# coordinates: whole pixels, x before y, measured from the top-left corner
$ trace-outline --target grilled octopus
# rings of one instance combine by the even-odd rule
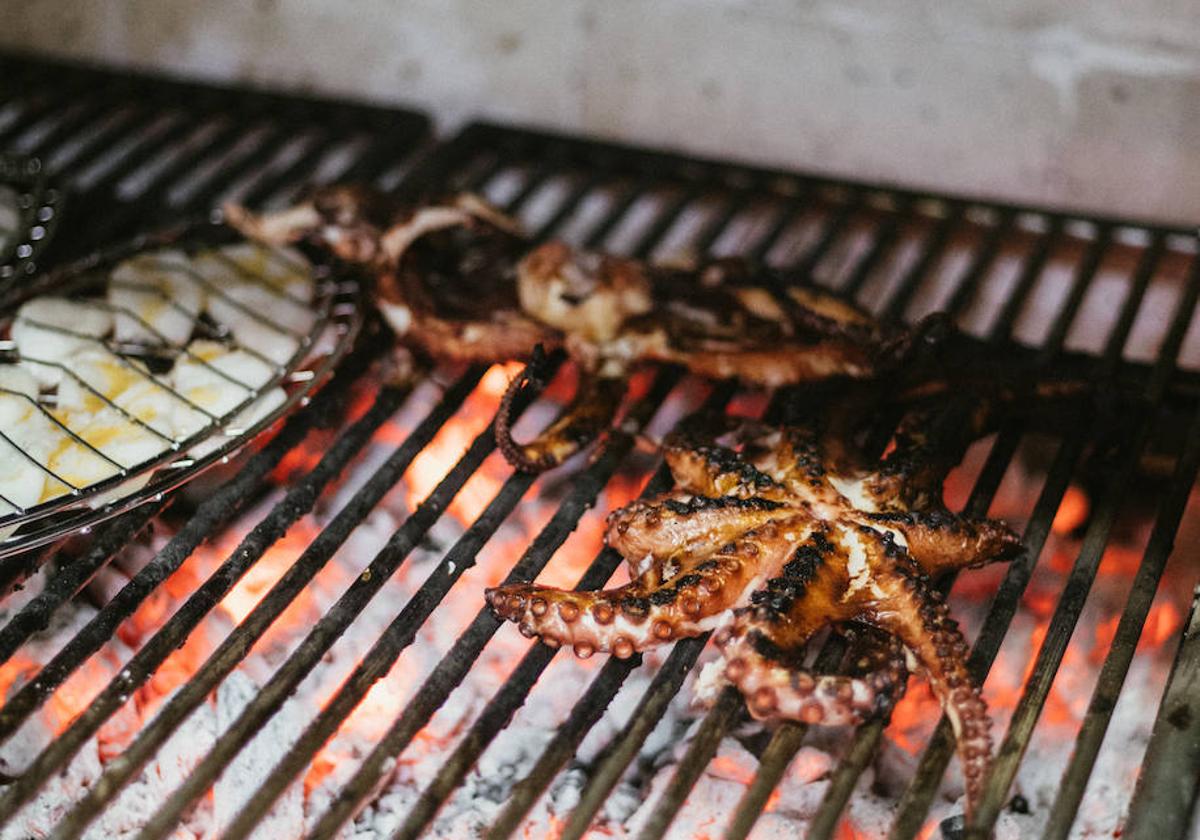
[[[605,431],[617,414],[631,367],[643,362],[676,363],[701,376],[738,378],[746,384],[775,387],[838,377],[861,379],[876,375],[904,355],[921,333],[890,330],[832,292],[787,284],[782,277],[739,260],[718,260],[684,268],[669,268],[613,255],[582,251],[557,240],[536,246],[511,219],[473,195],[461,195],[444,202],[409,207],[362,187],[322,187],[309,199],[284,211],[257,216],[237,206],[226,208],[226,220],[249,237],[276,244],[309,239],[348,261],[369,266],[376,278],[375,296],[379,309],[400,338],[434,359],[488,363],[533,359],[535,348],[566,350],[582,369],[579,390],[561,417],[525,445],[514,441],[510,429],[511,406],[515,395],[541,372],[537,364],[514,380],[503,401],[496,426],[498,444],[507,458],[520,469],[538,471],[560,464]]]
[[[1020,548],[1019,540],[1002,522],[953,514],[942,503],[942,481],[971,440],[991,428],[997,403],[975,394],[959,395],[953,409],[916,406],[901,425],[885,458],[867,458],[856,444],[850,418],[863,409],[860,399],[849,399],[800,425],[743,427],[735,438],[740,450],[692,431],[667,440],[664,457],[676,484],[673,491],[628,505],[609,515],[605,541],[628,560],[632,582],[606,591],[565,591],[522,582],[488,590],[485,597],[495,613],[551,647],[570,646],[582,658],[601,650],[622,657],[714,629],[724,679],[741,690],[753,717],[830,725],[853,724],[887,712],[903,690],[910,665],[924,672],[953,725],[965,778],[968,812],[980,793],[991,756],[990,723],[983,700],[966,667],[967,644],[930,576],[1011,558]],[[817,674],[804,667],[805,645],[818,630],[830,625],[839,631],[858,623],[887,634],[889,641],[854,654],[849,673]]]

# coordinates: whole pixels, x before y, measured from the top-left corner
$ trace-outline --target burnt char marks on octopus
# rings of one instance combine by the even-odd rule
[[[710,497],[706,496],[694,496],[686,501],[674,499],[669,499],[663,502],[663,506],[668,510],[680,516],[684,516],[704,511],[718,510],[773,511],[784,507],[783,503],[759,497],[742,498],[733,496]]]
[[[683,575],[673,581],[673,585],[656,590],[649,595],[649,600],[653,605],[664,606],[674,603],[679,596],[680,590],[699,585],[703,579],[703,575],[692,572]],[[714,561],[710,561],[697,567],[699,571],[702,565],[706,570],[718,566]]]
[[[747,638],[756,651],[764,658],[790,669],[799,670],[804,668],[806,649],[803,645],[796,648],[785,648],[779,645],[759,630],[755,629],[750,631]]]
[[[835,546],[828,540],[827,529],[823,528],[814,532],[806,542],[797,548],[791,559],[783,568],[783,574],[768,581],[764,588],[751,594],[751,601],[759,618],[767,621],[776,622],[784,619],[792,608],[797,599],[801,598],[822,564],[835,550]]]

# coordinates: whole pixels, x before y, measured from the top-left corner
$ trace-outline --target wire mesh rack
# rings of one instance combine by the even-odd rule
[[[3,344],[11,365],[0,373],[34,370],[29,380],[61,379],[55,397],[2,386],[0,394],[27,409],[12,427],[0,431],[10,473],[0,485],[0,500],[8,507],[0,520],[0,558],[40,546],[169,492],[213,464],[224,461],[322,385],[357,337],[364,315],[362,289],[356,277],[336,275],[327,264],[310,264],[301,254],[250,246],[259,266],[231,258],[221,246],[239,242],[223,225],[201,223],[173,232],[144,236],[30,284],[50,296],[33,298],[17,310],[8,327],[13,338]],[[179,304],[180,283],[199,291],[191,309]],[[68,384],[82,395],[68,412],[63,405]],[[79,324],[98,317],[110,326],[83,333]],[[121,277],[121,267],[138,267],[144,279]],[[63,308],[60,318],[45,321],[42,310]],[[190,255],[203,259],[218,272],[204,271]],[[73,476],[58,465],[69,459],[76,464]],[[312,293],[297,297],[288,280]],[[138,455],[113,454],[133,444]],[[53,356],[28,352],[29,343]],[[36,485],[45,483],[41,493],[28,496]],[[202,312],[201,295],[209,300]]]
[[[414,113],[301,97],[284,97],[9,54],[0,54],[0,149],[5,149],[5,173],[20,185],[21,229],[30,224],[29,247],[17,242],[9,272],[0,276],[0,302],[8,311],[35,295],[57,293],[65,286],[86,284],[104,267],[148,249],[218,243],[224,235],[218,224],[192,221],[228,199],[257,208],[285,203],[303,187],[337,178],[395,178],[428,135],[428,120]],[[2,517],[0,555],[9,556],[126,509],[137,500],[152,498],[234,453],[233,438],[199,458],[183,454],[196,446],[172,440],[168,449],[140,465],[125,465],[84,493],[64,481],[65,495],[41,505],[9,505]],[[322,381],[358,328],[359,318],[348,310],[360,300],[356,279],[331,277],[322,265],[320,322],[339,330],[336,352],[302,368],[300,359],[272,360],[273,380],[287,385],[286,411]],[[176,464],[122,503],[111,497],[117,487],[170,461]],[[34,274],[34,255],[40,268],[71,262],[66,270]],[[71,233],[44,249],[58,223]],[[270,417],[245,430],[245,440],[270,424]],[[64,190],[72,194],[66,213],[58,195]],[[210,433],[224,426],[218,418],[210,418]],[[315,336],[304,335],[301,344],[314,348]],[[140,355],[146,348],[130,347],[125,355]]]
[[[975,638],[969,668],[982,681],[1010,631],[1071,482],[1087,480],[1095,501],[1012,712],[973,834],[984,837],[999,818],[1048,700],[1119,516],[1132,510],[1152,524],[1111,640],[1039,835],[1068,837],[1120,697],[1200,467],[1200,420],[1194,384],[1200,349],[1193,321],[1200,290],[1196,240],[1188,232],[697,160],[598,142],[479,123],[439,148],[400,185],[409,194],[473,188],[520,217],[537,238],[552,237],[640,257],[742,253],[842,290],[882,315],[912,321],[943,308],[990,350],[1111,381],[1138,397],[1078,419],[1071,433],[1050,435],[1048,460],[1023,525],[1024,553],[1006,569]],[[264,824],[372,690],[447,612],[447,600],[468,598],[470,617],[404,698],[386,711],[384,730],[361,755],[347,756],[331,797],[313,806],[302,833],[327,839],[367,812],[489,650],[511,633],[461,583],[505,522],[531,495],[554,499],[554,511],[502,573],[509,582],[541,575],[635,454],[637,436],[679,398],[701,387],[676,369],[656,371],[621,430],[599,456],[573,473],[568,486],[509,472],[488,493],[480,512],[431,564],[414,570],[415,555],[495,449],[490,427],[470,440],[308,627],[167,793],[155,801],[139,837],[168,837],[263,730],[283,718],[288,701],[397,577],[419,577],[403,602],[383,605],[384,621],[355,662],[273,753],[221,827],[225,838],[245,838]],[[531,756],[495,785],[475,834],[498,839],[526,830],[533,809],[568,772],[582,779],[557,828],[558,836],[579,837],[602,822],[613,791],[644,771],[641,751],[700,659],[707,637],[677,641],[657,667],[639,657],[604,662],[578,685],[545,677],[565,653],[528,642],[499,685],[461,720],[460,736],[420,781],[385,835],[416,838],[431,828],[451,800],[470,795],[466,782],[522,708],[546,694],[571,695],[569,712],[539,725],[554,728]],[[401,440],[385,437],[387,458],[374,462],[304,546],[288,556],[287,570],[227,632],[174,692],[63,810],[50,830],[59,839],[83,836],[236,670],[374,513],[443,429],[481,391],[482,367],[448,373]],[[0,791],[0,820],[37,798],[215,612],[222,598],[262,560],[396,414],[412,407],[415,391],[386,385],[356,421],[340,430],[313,467],[248,519],[244,537],[95,692],[93,697]],[[334,379],[223,487],[197,507],[166,544],[0,707],[0,742],[7,742],[111,641],[116,628],[136,613],[324,418],[338,415],[338,401],[382,348],[376,341],[351,354]],[[678,827],[721,742],[734,735],[746,717],[740,696],[728,689],[692,722],[633,834],[652,840]],[[158,508],[152,503],[101,528],[84,556],[67,563],[0,631],[0,659],[8,663],[145,525]],[[787,723],[751,742],[756,767],[716,833],[743,839],[771,812],[771,797],[812,731]],[[843,837],[848,802],[883,745],[884,722],[857,729],[805,826],[809,838]],[[951,729],[944,719],[921,749],[886,832],[895,839],[925,836],[927,817],[954,751]],[[1149,782],[1131,797],[1126,837],[1182,836],[1192,809],[1196,785],[1176,786],[1167,798]],[[1036,430],[1014,421],[988,442],[964,507],[984,514]],[[1191,732],[1200,714],[1189,714],[1184,682],[1195,672],[1194,632],[1187,630],[1155,730]],[[1196,777],[1190,741],[1165,735],[1152,739],[1145,756],[1145,779]],[[577,587],[604,587],[622,558],[592,545]],[[1163,479],[1136,494],[1128,489],[1150,453]],[[667,490],[669,474],[641,466],[642,496]],[[740,396],[732,384],[711,388],[702,408],[719,409]],[[609,732],[597,729],[607,706],[621,699],[630,711]],[[386,152],[356,175],[369,179],[393,168]],[[816,653],[818,667],[833,669],[841,659],[835,644]],[[603,742],[585,763],[575,757],[588,737]]]

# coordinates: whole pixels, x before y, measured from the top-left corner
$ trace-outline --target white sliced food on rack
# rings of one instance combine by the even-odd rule
[[[5,430],[13,427],[37,407],[34,404],[39,394],[39,384],[33,374],[24,367],[14,364],[0,364],[0,430]]]
[[[238,433],[252,426],[280,405],[286,397],[282,388],[276,387],[257,393],[274,377],[274,370],[263,360],[243,350],[233,350],[217,342],[198,340],[192,342],[171,371],[170,378],[175,392],[203,411],[180,404],[175,407],[174,420],[177,437],[184,438],[198,431],[210,422],[210,417],[223,418],[250,397],[258,396],[223,424],[227,433]],[[212,451],[207,441],[203,451]],[[194,449],[193,454],[204,454]]]
[[[114,336],[118,341],[182,347],[190,339],[196,323],[204,309],[206,294],[202,283],[195,275],[190,260],[184,252],[176,250],[163,250],[137,255],[117,265],[110,275],[106,301],[115,309],[114,316]]]
[[[30,458],[47,457],[53,445],[53,438],[48,429],[43,437],[30,435],[45,421],[36,403],[39,390],[38,382],[29,371],[17,365],[0,365],[0,429],[3,433],[0,442],[0,517],[34,506],[42,500],[47,474]],[[0,539],[7,538],[16,527],[0,528]],[[20,445],[30,446],[29,457],[19,449]]]
[[[114,398],[114,403],[126,412],[165,436],[179,439],[175,424],[175,414],[177,410],[187,409],[187,404],[172,394],[171,390],[150,379],[146,379],[132,385]]]
[[[239,243],[200,253],[193,258],[194,267],[208,282],[207,311],[212,318],[227,328],[240,346],[256,352],[278,364],[287,363],[300,347],[300,339],[312,331],[318,317],[312,306],[315,290],[311,265],[299,252],[289,248],[272,248],[254,243]]]
[[[64,361],[66,372],[58,387],[55,405],[61,410],[76,412],[99,412],[129,389],[149,379],[149,374],[142,363],[121,356],[100,345],[94,345],[77,351]]]
[[[88,486],[118,473],[121,468],[134,468],[159,455],[171,447],[171,443],[113,408],[106,407],[97,412],[55,413],[59,420],[82,441],[70,438],[51,457],[50,468],[77,486]],[[108,491],[88,498],[90,507],[97,507],[141,489],[149,482],[152,473],[148,471],[122,482]]]
[[[111,314],[103,307],[84,301],[78,301],[60,297],[47,296],[35,298],[23,304],[17,312],[11,330],[11,337],[24,360],[22,364],[45,386],[52,387],[59,383],[63,375],[62,369],[57,366],[82,349],[97,346],[98,340],[110,332],[113,325]]]

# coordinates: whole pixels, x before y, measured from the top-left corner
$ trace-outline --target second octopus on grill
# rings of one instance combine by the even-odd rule
[[[920,334],[883,325],[835,293],[808,284],[798,285],[770,270],[738,259],[715,260],[686,267],[666,267],[604,253],[581,251],[557,240],[539,244],[523,234],[518,223],[473,195],[460,195],[443,202],[409,206],[361,187],[327,187],[290,209],[258,216],[237,206],[225,209],[228,222],[250,237],[277,244],[307,240],[329,249],[343,259],[367,266],[374,275],[376,304],[401,341],[433,360],[493,363],[533,359],[537,350],[564,349],[581,370],[580,387],[561,417],[527,444],[512,439],[508,408],[514,394],[538,373],[536,365],[512,383],[497,423],[498,444],[508,460],[521,470],[538,471],[556,466],[605,433],[618,412],[630,370],[641,363],[675,363],[703,376],[738,379],[745,384],[771,388],[836,378],[866,379],[897,366]]]

